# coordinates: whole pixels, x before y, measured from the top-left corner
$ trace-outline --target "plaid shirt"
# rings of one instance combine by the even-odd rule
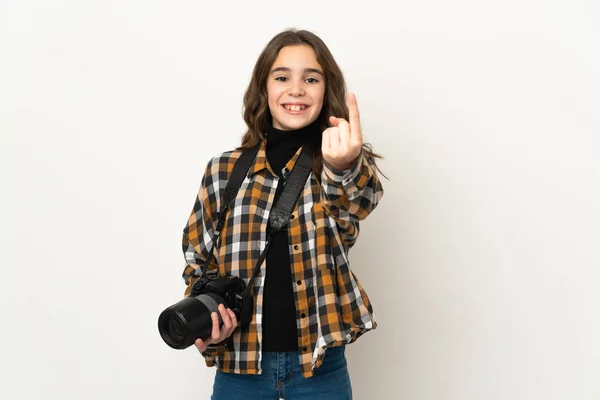
[[[335,170],[324,161],[320,184],[311,172],[296,204],[288,227],[290,262],[297,317],[299,363],[304,377],[311,377],[314,369],[321,365],[326,348],[353,342],[364,333],[376,327],[372,306],[356,276],[350,269],[348,253],[359,235],[359,221],[365,218],[377,205],[383,194],[382,186],[374,169],[361,154],[357,163],[346,171]],[[255,160],[241,186],[221,233],[220,244],[209,268],[220,268],[220,273],[236,275],[248,282],[257,261],[265,245],[267,224],[279,179],[273,172],[266,159],[266,141],[263,140]],[[184,230],[182,245],[186,262],[183,277],[187,286],[184,294],[188,296],[212,245],[213,230],[216,224],[215,215],[221,209],[224,190],[240,151],[229,151],[216,156],[208,163],[194,207]],[[263,293],[266,269],[266,260],[255,278],[254,291],[255,308],[250,326],[236,329],[232,334],[233,351],[224,346],[202,352],[207,366],[217,365],[221,371],[244,374],[261,374],[261,358]],[[301,152],[301,147],[283,169],[283,180],[287,178]]]

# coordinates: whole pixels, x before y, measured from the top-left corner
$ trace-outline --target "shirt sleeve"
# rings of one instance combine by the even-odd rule
[[[333,167],[323,159],[323,168],[321,176],[321,196],[325,212],[336,221],[346,248],[349,249],[355,242],[359,233],[359,222],[367,217],[377,206],[383,195],[383,188],[374,168],[368,161],[362,150],[357,160],[349,169],[342,171]]]
[[[182,244],[182,248],[185,259],[185,266],[182,276],[186,285],[184,293],[185,297],[189,296],[192,286],[201,274],[201,269],[209,255],[213,245],[212,241],[215,225],[214,217],[216,212],[217,194],[211,186],[213,181],[214,157],[208,164],[202,178],[201,185],[192,210],[185,227],[183,231]],[[218,261],[215,253],[210,263],[208,270],[214,269],[218,269]]]

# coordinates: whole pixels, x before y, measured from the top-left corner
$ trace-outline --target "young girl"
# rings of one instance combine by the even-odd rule
[[[241,328],[232,310],[219,306],[223,324],[219,330],[218,314],[213,313],[213,335],[205,341],[197,339],[195,344],[209,366],[218,365],[212,399],[351,399],[351,386],[344,353],[345,346],[376,326],[370,301],[349,265],[348,253],[359,235],[359,224],[377,205],[384,193],[376,171],[375,158],[381,158],[363,143],[357,102],[354,95],[346,95],[344,78],[330,51],[320,38],[308,31],[285,30],[273,38],[259,56],[244,98],[244,119],[248,127],[239,148],[215,156],[207,165],[193,211],[184,230],[183,243],[186,265],[183,275],[189,294],[211,249],[217,214],[221,207],[224,190],[235,163],[242,153],[260,143],[259,151],[237,194],[215,248],[215,255],[209,268],[219,268],[219,273],[235,275],[248,282],[262,251],[270,228],[269,215],[272,206],[278,199],[304,145],[312,149],[312,172],[305,183],[287,227],[274,234],[266,258],[254,282],[254,308],[251,325]]]

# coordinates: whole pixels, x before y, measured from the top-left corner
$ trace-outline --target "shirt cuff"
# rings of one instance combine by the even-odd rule
[[[226,347],[225,345],[213,345],[215,344],[207,346],[207,347],[205,351],[201,353],[204,357],[208,357],[211,356],[213,357],[223,353],[225,351]]]
[[[356,180],[360,173],[363,162],[364,162],[363,152],[362,150],[354,164],[349,168],[345,170],[341,170],[337,169],[332,166],[323,158],[323,171],[330,182],[339,186],[345,187],[350,184],[351,184]]]

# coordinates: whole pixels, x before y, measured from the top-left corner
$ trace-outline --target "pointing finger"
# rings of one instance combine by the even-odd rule
[[[348,96],[349,120],[352,136],[359,136],[362,134],[360,126],[360,117],[356,97],[354,93],[350,93]]]

